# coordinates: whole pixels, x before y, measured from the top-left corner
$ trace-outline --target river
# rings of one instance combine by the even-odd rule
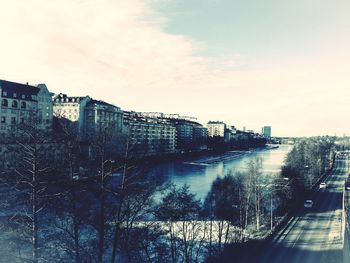
[[[167,162],[156,166],[152,172],[163,175],[168,182],[173,182],[177,187],[186,184],[190,187],[190,191],[195,194],[199,198],[203,200],[210,189],[212,183],[218,176],[222,176],[226,174],[230,171],[243,171],[247,169],[247,163],[254,158],[261,158],[263,162],[262,173],[271,174],[275,174],[280,172],[281,167],[288,152],[292,149],[292,145],[279,145],[279,148],[275,149],[257,149],[246,152],[232,152],[224,155],[216,156],[212,158],[199,158],[190,162],[178,161]]]

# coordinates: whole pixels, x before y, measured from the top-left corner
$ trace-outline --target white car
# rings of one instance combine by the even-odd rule
[[[326,188],[326,186],[327,186],[325,182],[322,182],[319,186],[320,190],[322,188]]]
[[[312,208],[313,204],[313,201],[311,200],[306,200],[304,203],[304,207],[307,208]]]

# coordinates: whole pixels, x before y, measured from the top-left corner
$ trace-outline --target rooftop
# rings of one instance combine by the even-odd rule
[[[58,94],[53,97],[53,101],[56,102],[78,102],[83,99],[86,98],[88,98],[88,96],[82,96],[84,97],[78,96],[67,96],[66,94],[60,93]]]
[[[97,100],[91,99],[87,104],[87,106],[91,105],[98,104],[110,107],[112,107],[120,109],[120,108],[114,105],[101,100]]]
[[[224,122],[220,121],[210,121],[206,124],[226,124]]]
[[[38,87],[30,85],[27,83],[25,84],[8,81],[4,80],[0,80],[0,86],[3,91],[12,92],[10,93],[27,94],[34,94],[36,95],[40,90]]]

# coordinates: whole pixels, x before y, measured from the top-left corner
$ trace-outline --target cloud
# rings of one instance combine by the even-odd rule
[[[107,92],[111,91],[112,86],[116,89],[122,91],[129,88],[139,91],[147,87],[151,88],[170,87],[179,80],[186,80],[203,71],[202,58],[192,56],[196,49],[192,41],[182,36],[166,34],[162,30],[162,25],[160,21],[145,4],[137,0],[125,1],[110,1],[106,0],[92,1],[60,1],[34,0],[29,5],[22,1],[15,1],[7,5],[5,12],[10,15],[0,18],[0,29],[9,35],[0,43],[0,47],[3,51],[1,65],[2,72],[15,77],[37,80],[46,80],[55,87],[67,89],[72,87],[88,89],[99,87]],[[17,71],[18,63],[16,66],[10,63],[13,59],[21,61],[21,71]]]
[[[197,116],[203,121],[211,119],[221,119],[233,124],[279,125],[280,133],[289,134],[300,132],[294,127],[307,122],[312,117],[294,118],[295,114],[301,114],[308,109],[308,105],[315,105],[313,95],[317,94],[319,102],[317,108],[331,98],[338,100],[334,95],[334,90],[327,89],[327,85],[348,86],[347,71],[350,56],[337,49],[333,44],[319,49],[312,54],[303,54],[300,58],[287,55],[276,58],[268,56],[259,60],[246,54],[237,54],[234,49],[227,57],[209,58],[197,55],[207,45],[187,36],[166,33],[165,27],[168,19],[151,9],[150,1],[132,0],[125,1],[117,0],[34,0],[30,1],[20,0],[8,1],[0,0],[2,8],[0,19],[0,31],[2,35],[0,43],[0,78],[21,82],[46,83],[51,90],[76,95],[88,95],[114,103],[124,109],[173,112]],[[311,128],[307,132],[304,127],[305,134],[315,132]],[[345,91],[343,96],[349,96],[349,92]]]

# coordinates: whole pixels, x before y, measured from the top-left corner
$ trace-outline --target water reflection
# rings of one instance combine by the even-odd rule
[[[277,149],[268,150],[266,149],[254,150],[236,158],[218,162],[207,166],[183,163],[179,161],[169,162],[159,165],[153,170],[156,173],[161,174],[167,178],[167,180],[178,186],[181,186],[185,184],[189,185],[191,192],[195,193],[199,198],[203,199],[209,190],[213,181],[219,176],[224,175],[231,170],[238,171],[243,171],[247,169],[247,163],[251,160],[257,157],[261,158],[263,161],[263,172],[265,173],[274,174],[280,172],[281,167],[287,154],[291,149],[292,146],[286,145],[282,145]],[[193,160],[194,164],[197,160]]]

